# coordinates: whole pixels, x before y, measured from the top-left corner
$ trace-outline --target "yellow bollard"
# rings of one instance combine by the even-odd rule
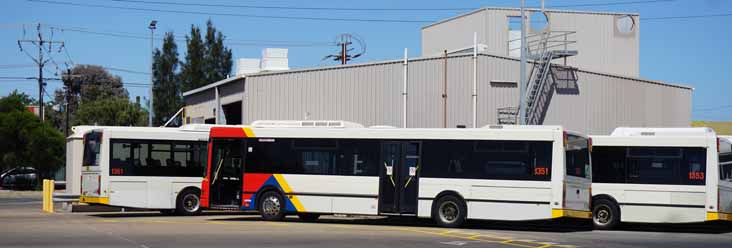
[[[49,200],[48,211],[50,213],[54,213],[54,209],[53,194],[55,190],[55,180],[49,180],[49,191],[48,196]]]
[[[44,179],[43,182],[43,200],[42,204],[43,204],[42,210],[45,212],[49,213],[53,213],[54,211],[53,200],[53,192],[55,189],[55,181],[53,180]]]
[[[42,192],[43,196],[43,200],[42,202],[43,206],[42,208],[45,213],[47,210],[47,198],[48,184],[47,180],[44,179],[43,181],[43,185],[42,187],[43,191]]]

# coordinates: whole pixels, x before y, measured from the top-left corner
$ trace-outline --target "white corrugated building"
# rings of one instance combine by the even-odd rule
[[[183,122],[241,124],[263,119],[335,119],[356,122],[366,125],[387,125],[400,127],[406,122],[407,127],[479,126],[503,123],[512,116],[506,107],[517,107],[519,100],[518,84],[519,64],[515,49],[515,29],[510,22],[519,15],[518,9],[502,8],[485,8],[422,27],[422,57],[359,64],[243,74],[183,93],[186,106]],[[558,124],[577,131],[593,134],[608,134],[617,126],[642,126],[675,127],[690,126],[692,87],[639,78],[639,14],[546,10],[546,28],[542,30],[529,29],[528,45],[537,56],[553,51],[555,56],[545,76],[528,71],[537,86],[532,123]],[[542,71],[541,60],[528,66],[528,70]],[[473,55],[473,33],[477,33],[477,56]],[[476,85],[476,108],[472,108],[474,76]],[[443,85],[447,85],[447,101],[443,102]],[[544,41],[558,46],[538,45]]]

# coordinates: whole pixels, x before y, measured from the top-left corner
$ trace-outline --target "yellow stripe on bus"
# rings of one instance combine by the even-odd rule
[[[563,217],[576,218],[588,219],[592,218],[592,213],[589,211],[585,211],[566,209],[552,209],[552,218],[559,218]]]
[[[246,136],[252,138],[250,137],[255,137],[255,136],[252,130],[251,129],[251,128],[246,127],[242,129],[244,130]]]
[[[97,197],[81,196],[79,201],[82,203],[87,203],[104,204],[109,205],[109,198],[107,197]]]
[[[732,215],[731,213],[715,212],[707,212],[706,219],[708,221],[722,220],[725,221],[732,221]]]
[[[273,174],[273,175],[279,184],[282,188],[285,194],[293,193],[292,192],[292,190],[289,185],[281,174]],[[297,197],[298,196],[292,195],[287,195],[287,196],[295,207],[298,212],[304,212],[305,210],[303,206]]]

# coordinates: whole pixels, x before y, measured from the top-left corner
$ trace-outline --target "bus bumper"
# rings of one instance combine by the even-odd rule
[[[572,218],[587,219],[591,219],[592,215],[591,211],[572,210],[570,209],[552,209],[552,218]]]
[[[100,204],[104,204],[109,205],[109,198],[107,197],[95,197],[85,196],[81,196],[79,200],[80,203],[85,203]]]
[[[708,221],[732,221],[732,213],[714,212],[707,212],[706,219]]]

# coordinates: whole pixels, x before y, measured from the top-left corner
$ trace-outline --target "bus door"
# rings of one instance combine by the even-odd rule
[[[234,208],[238,209],[241,205],[241,197],[243,170],[245,152],[244,151],[245,145],[244,140],[236,139],[222,139],[213,141],[213,152],[209,175],[209,199],[211,208]]]
[[[390,141],[382,143],[381,148],[380,181],[379,196],[379,213],[389,215],[417,215],[418,181],[420,161],[420,142],[406,142]]]

